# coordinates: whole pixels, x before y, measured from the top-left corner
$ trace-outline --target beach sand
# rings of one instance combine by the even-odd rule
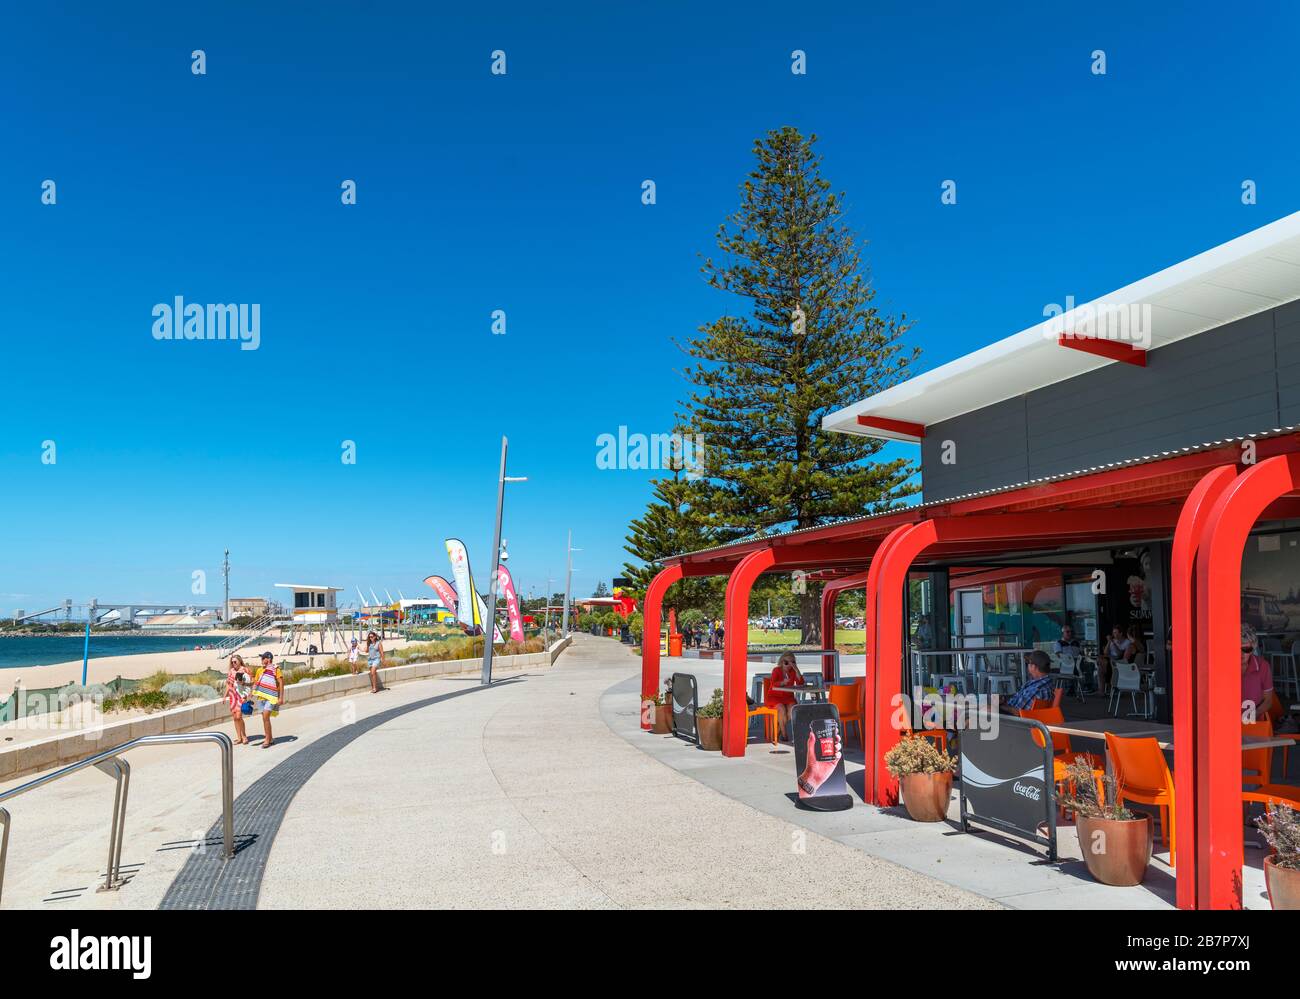
[[[140,679],[162,670],[174,674],[192,674],[208,669],[224,671],[227,663],[215,650],[207,649],[90,658],[88,670],[88,683],[105,683],[116,678]],[[19,679],[27,690],[57,687],[69,683],[81,683],[82,661],[78,660],[55,664],[4,669],[0,671],[0,700],[8,699]],[[277,661],[283,658],[305,665],[311,658],[318,669],[337,653],[332,642],[326,646],[326,652],[310,658],[305,651],[310,643],[320,641],[319,637],[301,638],[298,643],[299,652],[282,655],[283,643],[279,637],[268,637],[238,651],[251,666],[262,651],[269,650],[275,654]],[[403,638],[384,639],[384,650],[396,650],[407,644]],[[362,664],[364,668],[364,640],[360,646]]]

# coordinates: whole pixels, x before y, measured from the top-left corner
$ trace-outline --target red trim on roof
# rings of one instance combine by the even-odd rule
[[[924,425],[906,421],[874,416],[864,416],[858,415],[857,424],[867,428],[902,434],[919,440],[924,438],[926,434],[926,429]]]
[[[1058,345],[1145,368],[1147,350],[1133,347],[1121,341],[1078,334],[1063,333],[1058,336]]]

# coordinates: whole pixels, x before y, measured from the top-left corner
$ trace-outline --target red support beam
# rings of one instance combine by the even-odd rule
[[[879,736],[878,685],[880,681],[879,658],[877,652],[880,630],[880,584],[883,563],[899,540],[909,532],[913,525],[909,524],[897,527],[881,542],[868,573],[864,605],[866,621],[864,698],[862,706],[864,761],[864,797],[871,803],[879,805],[884,804],[877,796],[878,777],[877,773],[879,756],[875,749]],[[885,728],[892,726],[892,717],[885,712]]]
[[[857,416],[857,423],[864,427],[901,435],[918,440],[924,439],[926,435],[926,427],[922,424],[882,417],[868,416]]]
[[[771,548],[763,548],[748,554],[733,570],[726,585],[724,619],[726,636],[724,641],[722,755],[733,757],[744,756],[747,740],[747,709],[746,696],[749,599],[753,583],[763,572],[775,564],[776,556]],[[701,699],[707,696],[705,691],[700,691]]]
[[[1271,458],[1247,468],[1222,491],[1206,519],[1201,533],[1196,571],[1197,623],[1196,661],[1198,730],[1196,744],[1198,884],[1197,903],[1201,908],[1238,909],[1242,907],[1241,867],[1243,858],[1240,743],[1242,718],[1240,690],[1239,651],[1241,565],[1246,540],[1262,512],[1276,499],[1300,487],[1300,453]]]
[[[828,582],[824,586],[821,599],[821,613],[823,641],[823,648],[834,649],[835,623],[835,600],[841,592],[863,588],[867,580],[867,573],[858,573]],[[823,674],[828,682],[833,678],[834,664],[831,656],[823,656]]]
[[[641,699],[654,696],[660,689],[660,654],[659,637],[662,620],[662,601],[666,590],[684,576],[682,564],[666,566],[651,582],[647,590],[643,606],[642,671]],[[647,731],[651,726],[651,720],[643,707],[641,714],[641,728]]]
[[[1061,333],[1058,338],[1058,345],[1140,367],[1145,367],[1147,350],[1141,348],[1137,348],[1118,340],[1066,333]]]
[[[1237,473],[1234,465],[1223,465],[1208,472],[1193,489],[1183,506],[1175,532],[1171,554],[1170,593],[1173,622],[1172,644],[1173,662],[1172,705],[1173,709],[1175,794],[1173,820],[1178,833],[1175,861],[1176,879],[1176,904],[1181,909],[1197,909],[1198,834],[1196,773],[1197,761],[1197,687],[1195,671],[1196,628],[1195,623],[1196,590],[1195,577],[1199,540],[1210,510]]]

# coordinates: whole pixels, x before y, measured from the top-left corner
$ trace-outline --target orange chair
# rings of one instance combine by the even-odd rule
[[[841,724],[846,736],[850,724],[857,725],[860,745],[863,741],[862,689],[857,682],[849,684],[837,684],[829,686],[829,702],[837,708]]]
[[[1077,793],[1077,789],[1068,772],[1068,766],[1077,760],[1083,760],[1091,767],[1099,801],[1104,799],[1104,789],[1105,761],[1092,753],[1072,751],[1069,736],[1061,733],[1050,732],[1053,745],[1053,779],[1058,788],[1058,795],[1065,789],[1072,795]],[[1060,708],[1041,708],[1019,709],[1018,716],[1038,721],[1045,725],[1064,724],[1064,719]],[[1042,736],[1036,729],[1032,733],[1035,742],[1042,747]],[[1061,811],[1064,816],[1066,810],[1062,806]]]
[[[1084,759],[1094,770],[1105,771],[1105,760],[1099,755],[1087,752],[1076,752],[1072,750],[1070,737],[1063,733],[1051,732],[1054,757],[1068,765],[1078,759]],[[1058,707],[1021,709],[1018,713],[1020,717],[1038,721],[1047,726],[1063,725],[1065,721],[1062,710]]]
[[[1174,867],[1176,835],[1174,823],[1174,790],[1173,779],[1158,741],[1154,738],[1123,738],[1106,731],[1105,738],[1116,781],[1117,795],[1121,804],[1126,800],[1158,807],[1161,833],[1168,846],[1170,867]]]
[[[747,708],[746,717],[746,730],[748,730],[749,721],[754,717],[763,717],[764,738],[769,740],[773,745],[777,746],[778,726],[777,708],[760,703],[751,708]],[[760,693],[765,695],[767,678],[760,677],[761,684]],[[769,720],[770,722],[770,736],[769,733]]]
[[[1271,783],[1272,747],[1257,749],[1242,749],[1242,771],[1252,771],[1256,774],[1242,773],[1243,784],[1252,785],[1242,790],[1243,803],[1276,804],[1282,803],[1300,811],[1300,787]],[[1269,738],[1273,735],[1271,718],[1251,723],[1242,723],[1242,735]]]

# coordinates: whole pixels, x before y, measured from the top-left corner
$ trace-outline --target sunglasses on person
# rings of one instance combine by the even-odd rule
[[[1245,654],[1254,653],[1254,645],[1247,645],[1246,646],[1242,646],[1241,651],[1243,655]]]

